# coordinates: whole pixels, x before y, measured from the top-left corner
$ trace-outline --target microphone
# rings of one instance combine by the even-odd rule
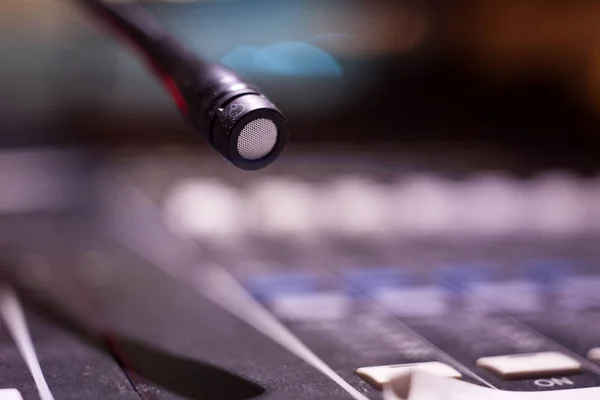
[[[99,0],[74,0],[86,7],[132,45],[145,60],[153,73],[157,76],[171,96],[181,113],[215,150],[235,166],[244,170],[257,170],[268,166],[280,156],[288,140],[287,124],[284,115],[260,90],[223,65],[206,61],[192,54],[163,29],[151,15],[133,3],[109,4]]]

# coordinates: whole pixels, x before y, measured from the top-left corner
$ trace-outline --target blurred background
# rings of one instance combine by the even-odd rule
[[[504,2],[457,0],[358,1],[262,0],[166,1],[143,2],[170,30],[195,51],[212,60],[221,61],[256,82],[286,112],[293,134],[292,151],[303,147],[344,146],[362,149],[369,145],[403,149],[444,146],[447,151],[495,146],[515,155],[526,151],[531,163],[574,164],[587,171],[596,167],[600,113],[600,7],[594,1],[534,0]],[[0,7],[1,94],[0,111],[1,143],[7,147],[79,145],[108,146],[183,146],[203,149],[207,148],[183,123],[155,80],[148,74],[129,49],[91,21],[67,0],[6,0]]]
[[[250,294],[319,352],[349,383],[374,399],[380,394],[354,374],[355,368],[424,361],[424,353],[414,352],[397,319],[477,373],[476,360],[484,356],[569,348],[588,364],[600,362],[598,275],[600,216],[600,1],[584,0],[158,0],[141,2],[180,40],[199,55],[227,65],[256,83],[286,115],[292,133],[289,147],[281,158],[266,170],[247,174],[223,161],[181,117],[161,87],[130,50],[69,0],[0,0],[0,270],[28,301],[26,311],[52,391],[76,398],[129,398],[119,385],[131,364],[145,381],[127,380],[136,392],[148,391],[158,399],[204,399],[233,390],[219,398],[236,400],[278,391],[287,399],[348,398],[338,387],[256,332],[273,335],[251,320]],[[42,313],[39,298],[96,332],[117,332],[104,356],[36,315]],[[18,387],[28,399],[37,399],[36,389],[14,346],[2,335],[0,357],[14,374],[0,374],[0,387]],[[215,379],[215,365],[253,382],[248,394],[232,393],[244,384]],[[510,329],[495,329],[486,318],[500,309],[533,328],[502,320]],[[489,374],[484,376],[500,389],[530,390],[533,381],[506,382]],[[588,367],[581,386],[599,386],[600,366]],[[241,286],[211,278],[216,265],[229,272]],[[543,332],[533,340],[513,341],[514,331],[532,335],[532,328]],[[384,308],[368,306],[358,291]],[[248,325],[225,312],[231,310]]]

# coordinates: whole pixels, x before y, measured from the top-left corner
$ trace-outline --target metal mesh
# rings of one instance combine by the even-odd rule
[[[276,144],[278,135],[278,129],[274,122],[268,119],[256,119],[247,124],[242,131],[239,136],[237,144],[237,149],[240,156],[246,160],[252,161],[261,159],[268,155],[274,148]]]

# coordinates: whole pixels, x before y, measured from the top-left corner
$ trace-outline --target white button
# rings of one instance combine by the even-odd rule
[[[600,231],[600,207],[596,206],[600,203],[600,177],[598,177],[593,180],[588,181],[589,191],[589,199],[588,208],[590,211],[590,227],[592,231],[596,232]]]
[[[417,286],[415,287],[406,287],[382,288],[372,295],[374,300],[386,308],[385,309],[399,316],[413,317],[426,316],[438,316],[444,313],[448,307],[447,293],[438,286]]]
[[[420,176],[416,175],[401,181],[394,185],[391,196],[394,203],[393,211],[388,216],[399,234],[410,236],[427,236],[453,233],[456,229],[457,224],[461,222],[460,217],[457,212],[461,203],[459,186],[436,176]]]
[[[593,361],[600,362],[600,347],[596,348],[594,348],[589,351],[588,354],[588,358]]]
[[[1,389],[0,392],[0,400],[23,400],[23,399],[20,393],[17,389]]]
[[[340,320],[348,316],[351,311],[351,300],[347,295],[334,291],[314,293],[298,293],[300,294],[289,293],[276,296],[267,303],[274,314],[285,320],[300,321],[317,321]]]
[[[566,235],[575,234],[585,230],[589,224],[589,213],[587,207],[589,200],[588,190],[584,184],[573,176],[558,172],[545,175],[528,184],[524,193],[527,197],[527,207],[528,211],[525,215],[526,227],[537,233],[556,235]]]
[[[180,181],[168,192],[164,202],[164,215],[169,227],[178,233],[201,239],[223,239],[240,233],[243,218],[240,193],[233,188],[215,180],[200,180],[193,179]]]
[[[444,400],[448,399],[459,400],[596,400],[600,398],[600,387],[575,389],[527,392],[520,392],[497,390],[453,379],[442,378],[417,372],[409,374],[401,374],[388,384],[384,385],[383,399],[388,400],[419,400],[423,399],[434,400]]]
[[[579,275],[566,278],[561,284],[557,291],[557,295],[560,302],[560,307],[572,310],[579,310],[592,309],[600,306],[600,292],[598,289],[600,286],[600,275],[595,274],[591,275]]]
[[[269,236],[293,236],[302,238],[314,235],[316,229],[315,225],[316,215],[315,191],[313,187],[307,183],[290,179],[278,178],[268,178],[253,184],[249,189],[243,205],[246,210],[247,216],[248,230]]]
[[[440,377],[460,379],[462,378],[461,373],[448,365],[438,362],[426,362],[426,363],[394,365],[384,366],[364,367],[356,370],[356,374],[375,388],[380,389],[387,383],[394,379],[397,375],[404,373],[408,370],[416,370]]]
[[[477,362],[477,366],[488,369],[506,380],[511,379],[520,379],[558,375],[568,375],[580,372],[581,364],[573,358],[558,352],[546,352],[544,353],[523,354],[480,358]]]
[[[357,177],[341,178],[328,184],[322,188],[321,194],[319,223],[325,231],[349,237],[368,237],[388,234],[390,229],[389,222],[389,213],[390,205],[386,186],[378,184],[367,178]]]
[[[458,205],[461,233],[477,236],[484,235],[494,236],[499,235],[508,235],[521,230],[524,206],[524,198],[520,183],[506,176],[498,174],[487,174],[473,178],[460,185],[460,201]]]
[[[470,290],[470,306],[472,311],[484,312],[495,311],[499,310],[509,312],[538,312],[543,306],[543,299],[540,295],[537,284],[529,281],[513,280],[515,281],[494,282],[472,283]]]

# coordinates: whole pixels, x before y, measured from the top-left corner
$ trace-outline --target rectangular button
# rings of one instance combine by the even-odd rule
[[[424,362],[426,363],[407,364],[366,367],[360,368],[355,371],[357,375],[377,389],[381,389],[384,384],[389,382],[396,376],[408,369],[416,369],[433,375],[450,378],[461,379],[462,377],[461,373],[448,365],[438,362]]]
[[[573,358],[564,354],[557,352],[543,352],[545,353],[522,354],[480,358],[477,362],[477,366],[488,369],[505,380],[533,378],[537,378],[558,375],[572,375],[580,372],[581,368],[580,362]]]
[[[0,389],[0,400],[23,400],[23,399],[20,393],[17,389]]]
[[[600,347],[596,348],[594,348],[589,351],[588,354],[588,358],[593,361],[598,362],[600,362]]]

